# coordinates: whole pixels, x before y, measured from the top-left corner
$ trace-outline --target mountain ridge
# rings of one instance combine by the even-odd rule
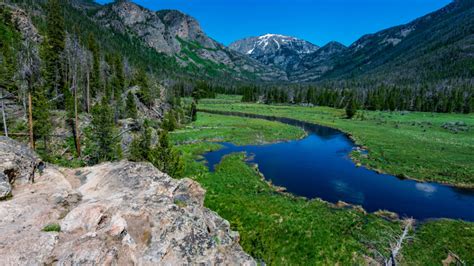
[[[378,79],[384,79],[389,78],[394,82],[401,79],[409,80],[434,79],[438,76],[445,78],[459,77],[463,76],[468,78],[469,74],[459,70],[451,71],[471,62],[471,73],[473,73],[472,66],[474,47],[473,49],[474,17],[474,1],[468,0],[457,0],[442,8],[405,24],[388,28],[372,34],[366,34],[353,43],[336,58],[329,58],[325,63],[329,69],[319,76],[313,76],[308,80],[315,81],[322,79],[346,79],[356,77],[366,78],[371,75]],[[455,62],[451,60],[457,58]]]
[[[347,47],[337,42],[331,42],[307,54],[301,53],[297,56],[299,50],[295,50],[282,57],[281,49],[268,49],[263,52],[253,50],[260,38],[267,36],[252,37],[241,39],[229,45],[230,48],[247,54],[264,64],[277,66],[286,72],[291,82],[318,82],[328,80],[366,79],[387,80],[392,83],[402,80],[418,83],[422,80],[433,80],[437,82],[441,80],[461,77],[466,78],[474,75],[473,57],[474,51],[474,0],[457,0],[440,9],[415,19],[408,23],[391,27],[374,33],[364,35]],[[270,34],[274,36],[283,36],[275,34]]]
[[[278,79],[281,73],[269,66],[264,65],[259,62],[230,50],[210,37],[204,32],[196,19],[178,10],[166,10],[152,11],[130,1],[121,1],[101,6],[92,17],[105,27],[111,28],[122,33],[132,34],[156,51],[176,59],[179,65],[191,71],[211,75],[227,75],[231,74],[238,79],[247,79],[252,75],[265,80]]]
[[[247,55],[257,60],[266,65],[277,67],[286,72],[290,72],[298,62],[302,59],[304,55],[317,51],[320,47],[309,42],[298,38],[279,34],[267,34],[255,37],[251,37],[236,41],[230,44],[229,47],[231,49]]]

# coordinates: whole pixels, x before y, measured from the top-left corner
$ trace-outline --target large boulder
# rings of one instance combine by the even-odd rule
[[[205,192],[198,183],[190,179],[175,180],[147,163],[124,162],[108,163],[92,167],[79,169],[61,169],[49,166],[42,175],[37,177],[34,183],[26,183],[14,186],[13,191],[15,195],[11,200],[0,202],[0,261],[5,265],[33,265],[46,264],[71,265],[164,265],[202,264],[207,265],[222,264],[255,265],[255,261],[243,251],[239,244],[239,234],[230,230],[229,222],[203,206]],[[51,232],[43,231],[47,225],[54,225],[49,227]]]
[[[39,157],[26,146],[7,137],[0,136],[0,200],[10,196],[13,183],[14,184],[22,184],[26,183],[32,179],[36,166],[40,160]]]
[[[11,196],[11,194],[12,188],[7,176],[4,174],[0,172],[0,200],[3,200]]]

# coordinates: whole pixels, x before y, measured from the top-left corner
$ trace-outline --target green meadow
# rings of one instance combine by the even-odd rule
[[[474,187],[474,114],[453,114],[404,112],[359,111],[353,119],[345,119],[344,110],[325,107],[311,107],[280,105],[248,104],[240,102],[240,96],[221,96],[216,99],[202,100],[198,106],[200,110],[214,110],[266,115],[290,118],[336,128],[350,135],[358,144],[367,148],[369,152],[367,157],[353,152],[353,158],[369,168],[401,177],[452,184],[457,186]]]
[[[225,157],[216,168],[216,172],[210,172],[202,158],[203,153],[221,148],[217,142],[228,141],[238,144],[251,144],[266,143],[300,138],[305,134],[301,129],[279,123],[262,120],[202,113],[198,113],[198,120],[190,125],[173,133],[172,138],[185,159],[186,175],[200,183],[206,190],[205,205],[230,222],[232,229],[240,233],[240,242],[245,251],[257,259],[270,265],[294,265],[369,264],[373,257],[379,261],[388,255],[393,241],[403,230],[401,221],[383,218],[374,214],[368,214],[359,208],[338,207],[320,200],[310,200],[279,192],[272,186],[264,181],[256,168],[246,163],[244,154],[240,153]],[[423,223],[417,223],[414,230],[410,230],[411,239],[404,243],[400,260],[404,265],[439,265],[450,253],[455,254],[468,264],[474,263],[474,224],[460,221],[446,220],[439,220]],[[203,100],[198,107],[202,109],[229,110],[237,111],[242,109],[248,112],[246,106],[251,110],[266,112],[282,110],[293,107],[253,105],[240,105],[235,98],[227,97],[223,99],[227,104],[221,104],[221,99]],[[328,112],[324,116],[329,123],[331,116],[341,111],[315,107],[314,112]],[[335,121],[343,118],[333,117]],[[300,115],[306,114],[300,111]]]

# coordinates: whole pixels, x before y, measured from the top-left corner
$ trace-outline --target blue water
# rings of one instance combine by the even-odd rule
[[[357,167],[348,156],[355,146],[351,140],[342,132],[329,128],[288,119],[282,119],[253,115],[244,115],[248,117],[265,118],[303,127],[309,134],[304,139],[273,144],[259,145],[237,146],[231,143],[221,143],[224,147],[220,150],[205,154],[210,171],[214,171],[214,166],[220,162],[223,156],[238,152],[246,152],[250,159],[250,163],[256,163],[267,180],[271,180],[273,184],[287,188],[290,193],[312,199],[317,198],[334,203],[341,201],[362,206],[366,211],[373,212],[379,210],[386,210],[398,213],[400,217],[411,217],[422,220],[430,218],[448,218],[474,221],[474,190],[456,188],[446,185],[434,183],[425,183],[401,179],[390,175],[380,174],[362,167]]]

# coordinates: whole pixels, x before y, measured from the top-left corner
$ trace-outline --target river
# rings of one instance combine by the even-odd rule
[[[250,158],[249,162],[257,164],[261,173],[275,185],[285,187],[289,193],[311,199],[317,198],[334,203],[341,201],[362,206],[366,211],[373,212],[380,210],[386,210],[397,213],[401,217],[410,217],[421,220],[433,218],[441,218],[462,219],[468,221],[474,221],[474,190],[458,188],[452,186],[430,182],[420,182],[408,180],[385,174],[381,174],[363,167],[357,167],[354,162],[350,159],[349,154],[357,146],[343,132],[330,128],[291,119],[236,113],[211,112],[221,114],[234,115],[271,120],[301,127],[309,134],[303,139],[270,144],[237,146],[231,143],[221,143],[223,148],[204,155],[210,171],[214,171],[214,166],[220,162],[223,156],[238,152],[245,152]]]

